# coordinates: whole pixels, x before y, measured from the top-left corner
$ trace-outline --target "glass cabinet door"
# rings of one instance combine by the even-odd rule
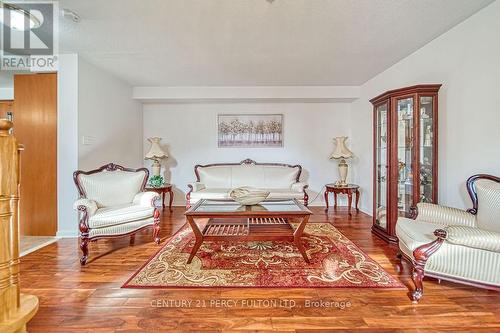
[[[387,229],[387,200],[388,178],[388,103],[380,105],[376,109],[376,153],[375,151],[376,159],[376,199],[376,225],[384,229]]]
[[[433,170],[434,148],[434,97],[430,96],[420,96],[420,139],[419,137],[420,147],[419,156],[420,162],[420,195],[419,202],[435,202],[436,198],[434,198],[433,187]]]
[[[414,119],[413,109],[414,107],[414,99],[411,97],[409,98],[398,99],[396,104],[397,112],[397,154],[398,162],[397,198],[398,216],[410,217],[411,213],[410,210],[413,205],[414,182],[413,177],[413,158],[414,154],[413,143]]]

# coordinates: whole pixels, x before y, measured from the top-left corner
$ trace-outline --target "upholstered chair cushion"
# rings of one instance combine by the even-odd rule
[[[210,189],[204,189],[190,194],[190,200],[192,204],[202,199],[217,200],[227,200],[231,199],[230,194],[231,189],[223,189],[214,188]],[[268,199],[291,199],[295,198],[299,200],[303,200],[303,192],[299,192],[286,189],[266,189],[270,191],[270,196],[269,194]]]
[[[304,187],[308,186],[307,183],[303,182],[296,182],[291,185],[291,190],[295,192],[303,192],[304,188]]]
[[[203,184],[199,182],[194,182],[189,184],[192,188],[192,191],[195,192],[202,190],[206,188],[205,184]]]
[[[396,233],[399,240],[399,248],[408,258],[413,258],[413,251],[418,247],[433,242],[437,237],[433,234],[436,229],[446,229],[449,234],[448,238],[442,245],[428,260],[425,266],[426,273],[438,273],[442,276],[446,276],[452,278],[467,279],[472,281],[500,285],[500,275],[497,273],[500,268],[500,253],[492,251],[479,249],[470,245],[477,245],[476,240],[484,237],[470,236],[469,241],[463,235],[463,230],[480,230],[473,227],[460,226],[444,227],[440,224],[417,221],[400,217],[396,225]],[[489,246],[494,246],[491,237],[488,241]],[[465,243],[460,245],[452,243],[454,241]],[[484,236],[485,240],[490,236]]]
[[[89,217],[95,214],[95,213],[98,209],[97,205],[95,201],[88,199],[83,198],[76,200],[73,205],[73,209],[77,210],[79,206],[85,206]]]
[[[145,219],[153,217],[154,211],[154,207],[148,206],[124,204],[122,205],[107,207],[98,209],[94,215],[89,218],[88,224],[90,228],[99,228],[108,227],[121,224]]]
[[[213,188],[209,189],[204,189],[194,192],[191,193],[190,196],[191,203],[194,203],[202,199],[219,200],[224,199],[222,200],[229,199],[230,199],[229,193],[231,189],[223,188]]]
[[[456,225],[475,226],[476,222],[476,218],[474,215],[462,210],[455,208],[447,207],[434,204],[426,203],[418,203],[417,206],[418,213],[417,220],[420,221],[434,223],[442,225]]]
[[[132,202],[136,194],[140,192],[143,183],[146,176],[145,172],[130,172],[118,170],[116,171],[105,171],[88,175],[80,174],[79,179],[87,198],[96,202],[98,208],[120,205]]]
[[[299,192],[286,189],[269,189],[270,193],[268,197],[268,199],[294,199],[303,200],[303,196],[304,196],[303,192]]]
[[[478,228],[461,226],[451,226],[445,228],[447,234],[446,241],[447,241],[453,244],[465,246],[473,248],[495,252],[500,253],[500,233],[484,230]]]
[[[140,193],[139,193],[134,196],[133,203],[134,205],[138,205],[146,207],[154,207],[154,202],[159,199],[161,198],[160,195],[155,192],[142,192]]]
[[[478,201],[477,224],[478,228],[490,231],[500,232],[500,183],[485,179],[480,179],[476,181],[475,185],[477,193]]]
[[[200,183],[204,183],[207,188],[231,188],[231,166],[215,166],[213,167],[206,167],[197,169],[200,179]]]
[[[416,221],[408,218],[400,217],[397,222],[396,227],[396,234],[399,240],[400,249],[409,257],[413,257],[413,251],[418,247],[422,245],[427,244],[435,240],[434,231],[437,229],[443,229],[443,225],[435,223]]]
[[[298,173],[299,173],[299,168],[293,168],[277,166],[264,166],[265,178],[265,188],[277,188],[281,189],[285,188],[290,189],[292,185],[296,182]]]
[[[245,186],[249,186],[253,187],[260,188],[265,186],[265,176],[264,167],[260,165],[239,165],[237,166],[231,166],[231,170],[230,181],[231,179],[230,187],[235,188]]]
[[[244,186],[249,186],[259,188],[271,188],[290,189],[295,182],[300,168],[292,168],[284,166],[252,165],[235,165],[233,166],[217,166],[198,168],[198,173],[200,178],[199,182],[209,189],[216,188],[225,188],[229,189]]]
[[[118,225],[114,225],[109,227],[96,228],[90,229],[89,233],[89,237],[92,238],[98,236],[106,236],[121,235],[129,233],[139,229],[145,226],[152,225],[154,221],[153,217],[147,219],[135,221],[127,223],[123,223]]]

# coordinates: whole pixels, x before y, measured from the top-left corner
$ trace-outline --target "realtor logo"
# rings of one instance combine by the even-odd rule
[[[57,2],[51,1],[24,2],[16,1],[0,1],[0,7],[1,13],[0,17],[1,23],[1,54],[0,69],[7,70],[52,71],[57,70],[57,55],[58,7]]]

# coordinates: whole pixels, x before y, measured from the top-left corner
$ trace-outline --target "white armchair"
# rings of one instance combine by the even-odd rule
[[[416,288],[411,294],[412,301],[418,302],[423,295],[423,277],[428,276],[491,289],[500,290],[500,178],[489,175],[474,175],[467,180],[467,188],[473,203],[473,208],[467,211],[431,204],[421,203],[417,205],[418,214],[415,220],[404,218],[399,218],[396,227],[396,234],[399,240],[400,253],[413,264],[413,280]]]
[[[80,197],[73,205],[74,209],[80,211],[80,219],[79,226],[81,242],[80,247],[82,251],[81,264],[85,265],[88,258],[88,243],[92,240],[121,237],[130,235],[130,243],[133,244],[136,232],[150,227],[154,228],[153,238],[158,245],[160,241],[159,234],[160,229],[159,222],[160,211],[154,207],[154,201],[160,197],[154,192],[143,192],[149,175],[148,170],[144,168],[136,169],[131,169],[110,163],[98,169],[87,172],[77,170],[74,174],[74,181],[78,189]]]

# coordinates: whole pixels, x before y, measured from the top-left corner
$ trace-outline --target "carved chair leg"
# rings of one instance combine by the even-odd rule
[[[153,238],[156,244],[160,245],[160,235],[159,237],[160,231],[160,214],[159,210],[155,209],[154,214],[154,225]]]
[[[430,256],[432,255],[439,249],[446,238],[446,230],[438,229],[433,232],[437,239],[430,243],[422,245],[414,250],[413,253],[414,260],[413,261],[413,266],[412,279],[415,285],[415,290],[410,293],[410,297],[413,303],[417,303],[422,298],[423,294],[423,280],[425,273],[425,266]]]
[[[88,247],[89,241],[88,237],[82,237],[81,240],[80,244],[80,248],[82,252],[82,257],[81,255],[80,262],[83,267],[86,263],[88,258],[88,252],[89,254]]]
[[[156,225],[155,223],[154,230],[153,234],[154,242],[159,245],[160,243],[160,239],[159,235],[160,231],[160,227],[157,223]]]
[[[424,265],[414,264],[414,266],[412,274],[412,279],[416,288],[410,293],[412,302],[417,304],[423,295],[423,287],[424,269]]]
[[[129,245],[132,246],[135,244],[135,234],[134,234],[130,236],[130,240]]]
[[[191,207],[191,203],[190,196],[191,198],[191,193],[193,190],[190,186],[190,190],[186,195],[186,209],[188,209]]]

